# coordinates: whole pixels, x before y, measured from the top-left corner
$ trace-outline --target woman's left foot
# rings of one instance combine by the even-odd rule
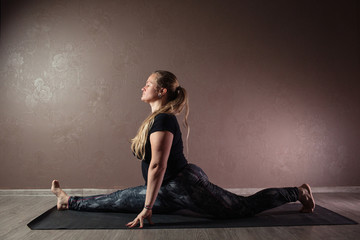
[[[67,210],[68,208],[68,201],[69,197],[60,187],[60,185],[58,181],[57,180],[53,180],[52,182],[51,191],[56,195],[57,199],[57,209],[60,210]]]
[[[299,192],[299,200],[303,205],[302,210],[301,208],[300,212],[307,213],[311,213],[314,211],[315,207],[315,200],[314,200],[310,186],[308,184],[304,184],[299,187],[298,186]]]

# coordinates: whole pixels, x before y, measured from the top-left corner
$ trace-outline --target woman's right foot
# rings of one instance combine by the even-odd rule
[[[55,180],[53,180],[52,183],[51,190],[57,198],[57,209],[60,210],[67,210],[68,208],[68,201],[69,197],[60,187],[59,181]]]
[[[315,200],[314,200],[310,186],[308,184],[304,184],[299,187],[298,186],[299,192],[299,201],[301,202],[303,206],[300,212],[307,213],[311,213],[314,211],[315,207]]]

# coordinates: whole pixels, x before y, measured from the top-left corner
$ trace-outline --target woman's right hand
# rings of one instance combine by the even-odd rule
[[[152,210],[147,210],[149,209],[144,208],[138,215],[134,220],[126,224],[127,227],[132,228],[140,224],[139,228],[143,228],[144,223],[144,219],[146,219],[149,223],[150,225],[154,225],[154,224],[151,219],[152,215]]]

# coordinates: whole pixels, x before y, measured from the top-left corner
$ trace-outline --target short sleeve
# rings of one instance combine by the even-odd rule
[[[175,136],[176,130],[176,122],[177,124],[176,116],[175,116],[171,114],[166,114],[162,113],[160,114],[159,114],[155,117],[153,125],[150,130],[149,133],[149,135],[154,132],[161,131],[168,131],[174,134]]]

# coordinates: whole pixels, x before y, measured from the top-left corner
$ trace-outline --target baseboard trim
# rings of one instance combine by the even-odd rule
[[[0,196],[54,196],[49,189],[0,189]],[[341,186],[337,187],[313,187],[312,189],[313,193],[360,193],[360,186]],[[116,189],[89,189],[64,189],[67,194],[71,195],[84,196],[110,193],[116,191]],[[226,189],[237,194],[242,195],[249,195],[254,193],[263,189],[264,188],[228,188]]]

